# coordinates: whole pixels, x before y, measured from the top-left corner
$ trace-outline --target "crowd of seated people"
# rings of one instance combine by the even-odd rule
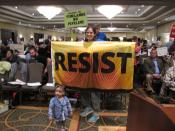
[[[14,50],[11,50],[9,46],[1,45],[0,50],[0,60],[9,62],[10,64],[11,62],[11,70],[9,80],[14,80],[14,77],[17,69],[21,70],[21,74],[23,77],[23,81],[26,81],[26,67],[27,69],[26,64],[28,62],[30,62],[30,60],[34,60],[41,63],[46,67],[48,63],[51,63],[51,43],[47,42],[47,44],[42,43],[38,43],[34,45],[27,45],[25,48],[25,54],[22,54],[25,57],[21,58],[21,54],[18,54],[19,53]]]
[[[173,41],[169,47],[168,45],[168,54],[165,56],[161,56],[161,57],[157,55],[157,48],[160,48],[154,43],[150,46],[151,52],[150,51],[150,56],[144,56],[142,65],[143,65],[142,68],[143,72],[142,73],[136,72],[138,76],[139,79],[144,73],[144,78],[142,82],[141,80],[141,84],[140,86],[144,87],[146,92],[149,94],[155,94],[162,96],[167,96],[169,88],[174,88],[175,86],[174,81],[175,77],[174,76],[175,72],[174,68],[175,56],[174,58],[175,50],[175,40],[174,43]],[[140,66],[136,66],[135,69],[138,69],[139,67]],[[158,90],[155,89],[158,88]],[[156,84],[157,83],[159,84]],[[156,86],[158,87],[155,87]]]
[[[47,65],[51,63],[51,43],[43,44],[45,43],[39,43],[35,45],[28,45],[24,48],[26,48],[25,54],[20,54],[18,51],[10,49],[11,48],[7,45],[1,45],[0,48],[0,58],[1,62],[8,62],[11,66],[10,70],[6,73],[8,73],[8,77],[6,80],[2,80],[5,82],[14,81],[16,80],[16,74],[18,74],[19,73],[21,77],[20,77],[21,79],[20,80],[24,82],[27,82],[28,78],[28,71],[27,64],[31,63],[32,62],[36,62],[41,63],[45,66],[44,67],[42,78],[43,78],[42,84],[45,84],[47,81],[48,76],[47,71]],[[1,75],[3,75],[2,73]],[[21,57],[22,56],[24,57]]]
[[[141,86],[146,88],[146,92],[151,93],[155,93],[154,84],[155,80],[163,84],[158,87],[160,92],[160,95],[167,95],[167,91],[169,88],[167,87],[173,87],[175,86],[174,81],[174,66],[175,42],[168,46],[168,50],[169,54],[172,57],[163,56],[165,57],[158,57],[157,54],[156,48],[157,48],[156,44],[153,43],[150,47],[147,46],[147,41],[133,36],[132,41],[136,43],[136,51],[135,49],[136,54],[136,58],[134,70],[135,70],[134,75],[134,87],[136,82],[137,83],[137,87],[141,87]],[[46,68],[48,64],[51,64],[51,42],[49,41],[45,41],[45,43],[37,43],[34,45],[27,45],[25,48],[25,54],[24,60],[21,60],[20,55],[6,46],[1,45],[0,48],[0,60],[6,61],[10,63],[11,65],[11,69],[9,73],[9,77],[8,81],[16,80],[14,78],[16,71],[20,70],[21,75],[24,82],[27,80],[27,62],[30,62],[30,60],[34,60],[43,64],[45,69],[43,71],[43,82],[46,83],[47,81],[47,68]],[[153,50],[151,50],[150,56],[144,56],[144,60],[143,60],[141,53],[149,48]],[[146,48],[144,46],[145,44]]]

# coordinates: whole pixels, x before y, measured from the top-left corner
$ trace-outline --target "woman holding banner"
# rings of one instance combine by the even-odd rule
[[[89,114],[93,114],[92,115],[88,120],[88,122],[92,123],[96,123],[96,122],[99,118],[98,112],[100,111],[100,92],[98,92],[95,90],[92,92],[91,92],[86,89],[81,91],[81,99],[82,105],[84,108],[84,109],[80,114],[80,116],[85,117],[89,115]],[[92,27],[93,26],[88,26],[85,31],[85,41],[88,42],[96,41],[96,28]]]

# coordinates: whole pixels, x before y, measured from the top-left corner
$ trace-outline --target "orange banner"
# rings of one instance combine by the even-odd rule
[[[133,89],[133,78],[135,50],[135,43],[127,42],[52,42],[52,56],[55,82],[64,85],[73,87],[86,88],[111,89]]]

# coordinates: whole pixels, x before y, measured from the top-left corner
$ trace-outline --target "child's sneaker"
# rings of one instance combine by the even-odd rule
[[[96,123],[98,120],[99,119],[99,115],[97,114],[93,114],[88,120],[89,123]]]
[[[86,107],[83,112],[80,113],[81,118],[82,117],[85,117],[93,112],[92,108],[88,107]]]

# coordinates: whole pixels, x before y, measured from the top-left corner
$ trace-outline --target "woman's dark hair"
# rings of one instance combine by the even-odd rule
[[[86,28],[85,32],[85,34],[90,27],[93,31],[95,36],[94,37],[93,41],[95,41],[96,37],[96,28],[94,26],[90,25]],[[85,40],[86,41],[88,41],[86,37]]]

